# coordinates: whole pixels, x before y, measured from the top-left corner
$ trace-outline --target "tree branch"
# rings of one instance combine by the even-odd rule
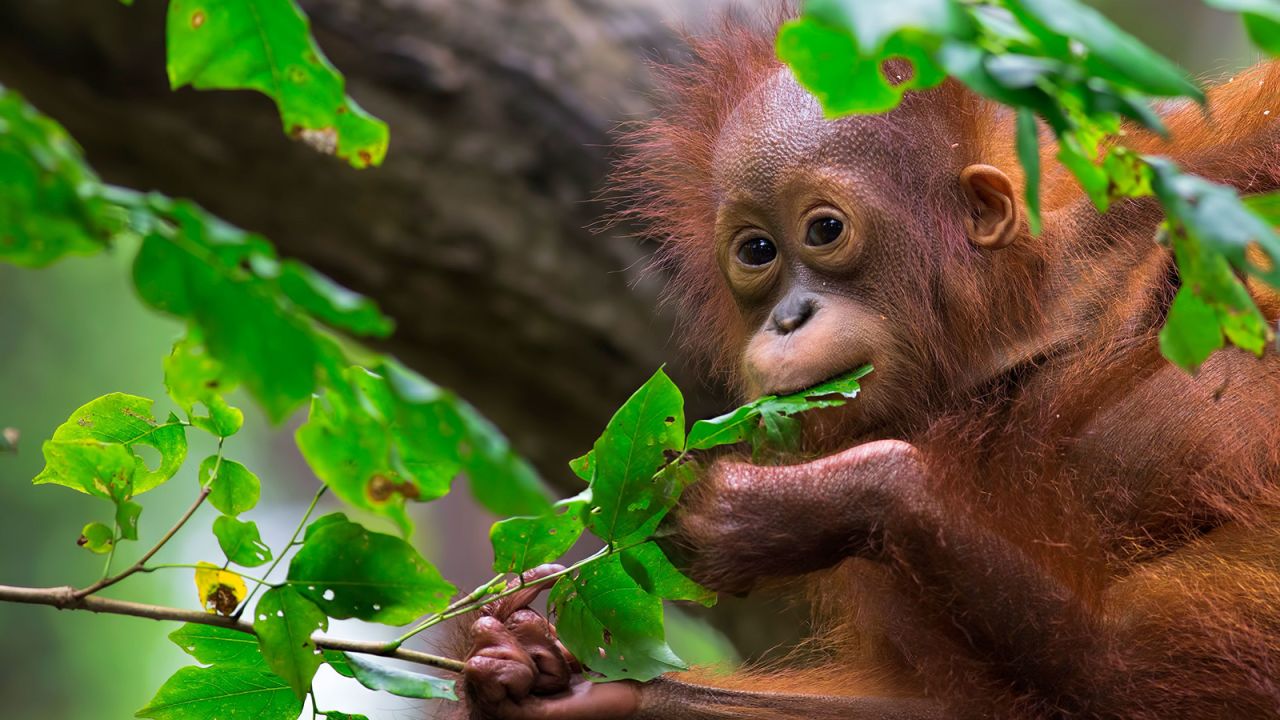
[[[229,617],[199,611],[144,604],[93,596],[79,596],[74,588],[68,586],[45,588],[34,588],[0,585],[0,601],[51,606],[63,610],[82,610],[91,612],[206,625],[230,629],[252,635],[257,635],[251,625]],[[360,641],[316,635],[313,639],[319,648],[365,654],[402,660],[457,673],[463,671],[463,663],[456,659],[393,647],[383,641]]]

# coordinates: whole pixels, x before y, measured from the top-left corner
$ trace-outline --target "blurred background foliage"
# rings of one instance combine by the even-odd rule
[[[61,488],[32,488],[29,482],[43,467],[38,445],[73,410],[88,399],[112,390],[163,398],[161,360],[182,328],[144,309],[129,289],[127,256],[124,252],[90,259],[69,259],[38,273],[0,264],[0,427],[13,426],[22,432],[19,455],[0,457],[0,582],[36,586],[90,582],[101,572],[102,557],[74,551],[84,518],[108,519],[106,504]],[[128,718],[185,658],[148,620],[56,612],[49,608],[0,605],[0,694],[8,717],[56,720]],[[1235,18],[1206,9],[1198,0],[1099,0],[1096,4],[1121,25],[1198,76],[1212,78],[1235,70],[1256,60]],[[237,404],[247,409],[246,430],[228,442],[228,455],[250,464],[263,479],[263,502],[255,517],[268,543],[283,543],[315,486],[291,438],[292,427],[271,428],[247,397]],[[450,578],[466,587],[488,578],[490,518],[461,493],[418,508],[416,544]],[[758,655],[786,636],[760,622],[761,614],[732,612],[737,600],[726,600],[720,623],[738,650],[714,633],[696,632],[683,619],[671,619],[670,635],[687,642],[676,650],[695,663]],[[424,711],[414,703],[333,682],[331,671],[323,669],[316,685],[323,703],[362,710],[375,720],[420,717]],[[153,543],[188,502],[195,482],[193,462],[184,476],[154,492],[141,522],[141,548]],[[160,603],[191,605],[194,597],[190,573],[173,569],[131,579],[117,596],[145,597]],[[209,533],[190,532],[164,550],[159,560],[220,557]],[[335,629],[345,636],[369,631],[368,626]],[[575,447],[587,447],[593,435],[569,438]],[[261,169],[247,165],[237,170],[250,177]],[[194,444],[192,458],[212,451]],[[493,337],[493,346],[501,353],[503,337]],[[503,427],[518,438],[522,428]],[[620,120],[628,109],[613,108]],[[360,518],[377,528],[379,520]]]

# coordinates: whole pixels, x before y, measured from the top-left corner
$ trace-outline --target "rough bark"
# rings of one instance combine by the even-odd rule
[[[323,49],[347,75],[350,95],[392,127],[391,149],[383,168],[358,172],[285,138],[270,100],[253,93],[170,92],[164,72],[164,2],[142,2],[131,8],[107,1],[38,0],[0,4],[0,80],[64,123],[85,148],[92,164],[111,182],[193,198],[221,216],[273,239],[285,254],[301,258],[346,285],[374,297],[400,324],[388,348],[430,377],[459,391],[496,422],[555,480],[567,459],[587,447],[614,408],[660,364],[677,360],[669,314],[655,311],[662,278],[642,272],[649,249],[626,237],[626,227],[593,232],[606,208],[597,198],[611,163],[611,132],[619,122],[651,113],[651,79],[644,58],[679,56],[676,13],[707,18],[719,2],[674,3],[663,0],[365,0],[304,1]],[[676,365],[675,372],[702,411],[715,408],[715,393]]]

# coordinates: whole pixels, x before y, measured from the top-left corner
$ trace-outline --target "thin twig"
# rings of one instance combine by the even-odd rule
[[[252,625],[233,618],[199,611],[144,604],[80,594],[70,586],[43,588],[20,587],[0,585],[0,601],[44,605],[66,610],[79,610],[160,620],[191,623],[226,628],[256,636]],[[401,648],[390,649],[385,641],[361,641],[317,635],[312,638],[319,648],[372,655],[402,660],[457,673],[463,671],[463,663],[459,660]]]
[[[277,555],[272,563],[237,610],[232,617],[239,618],[258,591],[269,579],[272,573],[288,552],[297,542],[298,537],[302,532],[308,520],[315,509],[319,501],[328,490],[328,485],[322,485],[320,489],[315,493],[308,507],[293,534],[289,542]]]

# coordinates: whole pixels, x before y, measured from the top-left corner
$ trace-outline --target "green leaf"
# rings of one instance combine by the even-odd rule
[[[1091,64],[1089,68],[1107,79],[1128,85],[1148,94],[1160,96],[1186,96],[1204,102],[1203,92],[1174,64],[1117,27],[1097,11],[1075,0],[1007,0],[1008,5],[1021,17],[1030,17],[1053,33],[1081,44],[1100,64]]]
[[[225,402],[224,395],[234,390],[237,384],[222,364],[208,353],[201,341],[198,327],[190,327],[186,336],[176,342],[164,363],[165,382],[169,395],[187,414],[192,424],[220,437],[227,437],[236,433],[243,424],[243,412]],[[197,404],[205,406],[206,414],[198,415],[193,412]]]
[[[698,584],[684,575],[673,565],[659,546],[652,542],[648,542],[621,552],[621,565],[630,577],[645,591],[660,598],[668,600],[691,601],[709,607],[715,605],[717,597],[715,592]]]
[[[136,717],[157,720],[216,720],[228,718],[251,718],[255,720],[296,720],[304,707],[286,681],[268,670],[237,666],[208,668],[186,667],[179,670],[163,685],[149,704],[137,712]]]
[[[259,478],[240,463],[213,455],[206,458],[199,467],[198,477],[200,485],[210,487],[209,502],[218,510],[226,515],[236,516],[255,507],[260,497],[261,486]],[[218,473],[213,474],[216,467]]]
[[[333,711],[330,711],[322,713],[327,720],[370,720],[367,716],[359,714],[351,714]]]
[[[226,367],[228,374],[240,378],[273,419],[279,422],[313,394],[319,351],[317,338],[303,316],[284,304],[272,281],[258,276],[253,267],[271,269],[273,251],[265,241],[217,222],[189,203],[158,204],[177,225],[176,235],[148,234],[134,261],[133,278],[141,299],[155,309],[194,321],[199,327],[209,353]]]
[[[683,396],[663,370],[659,369],[615,414],[594,446],[596,470],[588,525],[595,534],[610,543],[629,537],[653,516],[668,509],[661,502],[654,476],[670,459],[667,454],[680,452],[684,446],[684,419]]]
[[[1280,225],[1280,191],[1244,197],[1243,202],[1248,209],[1273,226]]]
[[[147,491],[170,479],[183,463],[187,448],[184,426],[173,417],[161,424],[151,414],[152,400],[121,393],[113,393],[93,400],[75,411],[68,420],[56,429],[51,440],[43,445],[46,467],[34,480],[35,484],[54,483],[111,499],[122,500]],[[161,454],[158,469],[150,470],[142,458],[132,451],[135,445],[151,446]]]
[[[303,264],[292,260],[287,260],[281,263],[278,281],[280,288],[288,298],[309,314],[332,327],[362,336],[388,337],[394,328],[394,322],[382,313],[371,299],[343,287],[326,276]]]
[[[205,0],[173,0],[169,5],[167,25],[168,71],[171,86],[176,89],[189,84],[198,89],[252,89],[264,93],[276,102],[286,133],[327,154],[336,154],[358,168],[381,164],[389,141],[386,124],[369,115],[345,94],[345,80],[323,54],[312,38],[307,18],[292,0],[228,0],[222,3]]]
[[[325,661],[335,672],[344,677],[351,678],[355,678],[354,670],[350,666],[344,653],[337,651],[326,649],[322,651],[322,655]]]
[[[42,267],[68,255],[87,255],[99,252],[122,226],[122,220],[100,196],[101,182],[85,163],[81,150],[60,125],[39,113],[18,94],[0,85],[0,185],[4,190],[0,195],[0,261],[31,268]]]
[[[334,512],[320,517],[312,521],[307,527],[304,533],[304,543],[310,540],[316,532],[325,527],[332,524],[351,522],[346,514],[341,512]]]
[[[1025,174],[1025,195],[1031,232],[1037,236],[1041,230],[1040,187],[1041,172],[1040,167],[1040,148],[1038,128],[1034,114],[1026,108],[1019,108],[1017,118],[1017,153]]]
[[[570,461],[569,466],[572,472],[583,481],[589,483],[593,480],[595,471],[595,458],[594,449],[581,456]]]
[[[241,666],[268,670],[259,648],[258,639],[252,635],[234,629],[191,623],[186,623],[168,636],[171,641],[202,664],[222,667]]]
[[[115,539],[113,528],[99,522],[92,522],[84,526],[77,544],[96,554],[106,554],[113,548]]]
[[[329,616],[340,619],[352,618],[392,625],[404,625],[421,615],[442,610],[456,591],[411,545],[397,537],[369,531],[354,522],[331,521],[313,530],[291,562],[288,577],[290,583],[305,597],[314,602]]]
[[[1187,287],[1183,287],[1178,292],[1169,309],[1165,325],[1160,332],[1159,340],[1162,355],[1181,368],[1196,369],[1215,351],[1224,347],[1223,333],[1220,328],[1216,311]]]
[[[663,637],[663,609],[661,600],[645,591],[623,569],[619,555],[615,554],[585,566],[580,572],[562,577],[552,589],[549,601],[555,609],[557,630],[566,647],[583,663],[606,680],[630,679],[645,682],[670,671],[684,669],[684,664],[667,645]]]
[[[1271,55],[1280,55],[1280,0],[1204,0],[1208,6],[1229,12],[1241,13],[1247,31],[1254,44]]]
[[[243,522],[229,516],[224,515],[216,518],[213,524],[213,533],[217,538],[219,545],[230,562],[245,567],[258,567],[271,560],[272,556],[270,548],[262,542],[257,525],[252,522]]]
[[[438,698],[452,700],[458,700],[454,690],[454,681],[411,672],[372,661],[354,653],[343,653],[349,668],[360,683],[371,690],[382,691],[407,698],[428,699]]]
[[[591,495],[588,490],[575,497],[558,502],[548,514],[535,517],[515,517],[495,523],[490,530],[490,537],[494,551],[494,571],[500,573],[518,573],[559,558],[575,544],[585,528],[586,517]]]
[[[134,541],[138,540],[138,524],[142,508],[140,504],[128,500],[120,502],[117,506],[115,519],[121,534],[121,539]]]
[[[827,114],[832,117],[853,113],[881,112],[896,107],[906,90],[927,88],[939,84],[946,77],[932,55],[947,39],[972,37],[975,27],[961,5],[955,0],[903,0],[891,3],[872,3],[855,0],[811,0],[805,4],[804,16],[783,24],[777,39],[777,54],[794,72],[798,81],[816,95]],[[906,58],[914,68],[909,78],[886,78],[881,66],[883,61],[892,57]]]
[[[273,671],[288,682],[300,700],[308,694],[314,675],[324,660],[311,637],[314,632],[328,629],[328,619],[314,603],[301,596],[295,589],[286,586],[271,589],[263,595],[255,609],[253,626],[258,638],[262,655]]]

